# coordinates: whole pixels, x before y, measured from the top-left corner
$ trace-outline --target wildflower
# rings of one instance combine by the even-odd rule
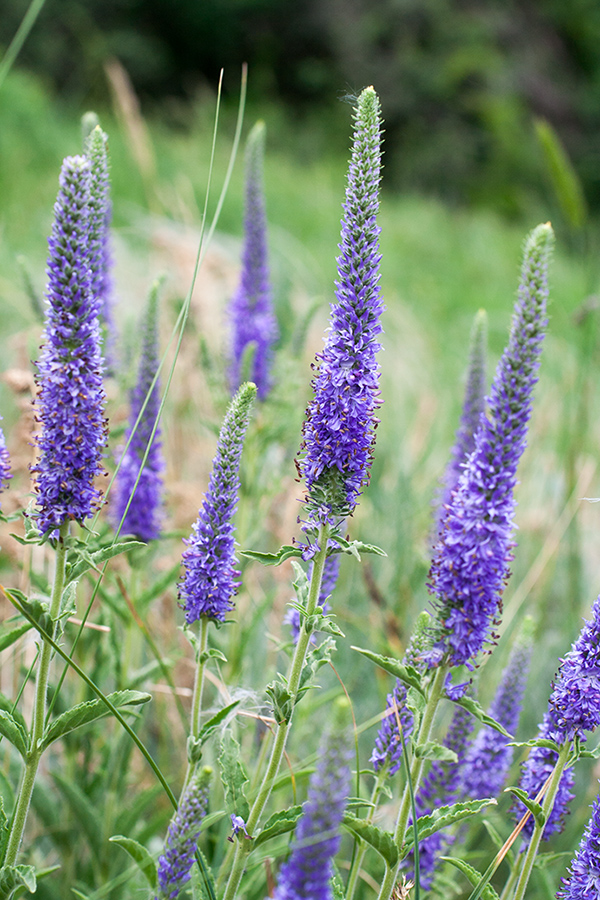
[[[398,678],[392,692],[386,696],[386,713],[375,741],[375,745],[370,760],[375,771],[379,772],[384,765],[389,765],[389,775],[395,774],[401,767],[403,754],[399,723],[405,740],[411,735],[413,727],[413,716],[406,706],[407,690],[403,682]],[[422,612],[418,619],[402,662],[418,669],[423,669],[421,654],[427,639],[430,617],[427,612]]]
[[[100,501],[100,492],[94,485],[94,478],[101,470],[100,458],[105,443],[104,396],[98,320],[98,299],[91,290],[89,231],[90,164],[84,157],[78,156],[65,159],[62,168],[54,221],[49,242],[47,301],[48,305],[44,342],[38,364],[39,393],[36,404],[37,420],[41,425],[41,432],[36,439],[41,455],[32,470],[36,477],[38,514],[36,523],[41,533],[54,532],[67,520],[83,521],[95,511]]]
[[[563,886],[556,895],[559,900],[596,900],[600,895],[600,797],[597,797],[592,806],[592,815],[586,827],[577,853],[571,864],[569,875],[567,879],[562,879]]]
[[[183,887],[191,878],[190,872],[193,864],[202,822],[207,810],[209,789],[209,780],[212,770],[205,766],[201,773],[194,776],[185,790],[169,826],[164,851],[158,862],[158,880],[160,891],[157,900],[175,900]]]
[[[226,613],[233,608],[232,597],[236,594],[238,586],[234,545],[234,527],[232,521],[238,501],[240,459],[251,406],[256,394],[256,385],[246,382],[240,388],[230,404],[220,432],[212,471],[202,507],[189,539],[184,542],[187,546],[183,553],[182,560],[185,571],[179,587],[179,597],[184,601],[186,620],[189,624],[203,616],[218,621],[224,621]]]
[[[532,391],[535,384],[546,320],[547,268],[552,239],[551,225],[540,225],[527,238],[518,299],[515,308],[509,342],[498,365],[488,401],[489,417],[483,416],[475,439],[475,446],[448,504],[430,572],[430,589],[437,615],[434,637],[436,650],[442,651],[451,665],[469,664],[491,638],[511,560],[514,502],[513,496],[517,466],[526,444],[527,425],[530,417]]]
[[[367,483],[377,420],[374,413],[380,404],[378,367],[375,355],[380,346],[376,339],[381,330],[380,317],[383,309],[379,285],[379,228],[376,222],[381,161],[381,122],[379,100],[373,88],[369,87],[360,94],[355,114],[354,139],[345,198],[335,303],[331,305],[331,321],[323,352],[317,355],[316,376],[313,382],[315,394],[308,407],[303,428],[302,457],[297,465],[306,483],[312,521],[326,521],[330,517],[350,514],[355,507],[362,487]]]
[[[463,407],[459,427],[456,433],[455,443],[450,455],[450,459],[443,478],[443,491],[437,517],[437,532],[441,528],[445,512],[450,501],[451,496],[457,485],[467,460],[475,446],[475,436],[485,405],[487,327],[487,316],[484,310],[479,310],[473,323],[470,344],[470,353]]]
[[[113,313],[113,292],[111,275],[112,267],[112,257],[110,243],[110,226],[112,215],[112,209],[109,194],[109,169],[107,149],[108,138],[98,125],[91,132],[85,142],[85,153],[91,164],[90,199],[90,244],[91,286],[92,292],[98,299],[98,314],[105,328],[107,346],[104,354],[112,366],[114,360],[116,337],[116,329]]]
[[[241,280],[237,291],[232,301],[229,313],[232,331],[232,359],[230,373],[232,392],[237,389],[243,376],[243,362],[245,353],[253,346],[253,354],[250,377],[257,386],[257,397],[263,401],[270,390],[270,370],[273,347],[278,337],[278,326],[273,310],[267,255],[266,226],[264,192],[262,180],[265,136],[264,122],[258,122],[249,134],[246,150],[246,182],[243,254]]]
[[[247,839],[251,839],[251,837],[248,833],[246,823],[244,819],[240,816],[233,813],[231,815],[231,819],[233,834],[235,836],[242,832]]]
[[[549,702],[548,709],[540,726],[539,737],[550,739],[560,746],[576,738],[585,741],[584,731],[596,729],[600,723],[600,596],[592,608],[592,621],[586,621],[579,637],[561,663]],[[553,749],[544,747],[533,747],[524,765],[520,785],[531,797],[535,797],[554,768],[559,755]],[[557,795],[545,826],[544,838],[560,830],[568,810],[568,804],[573,797],[572,789],[574,777],[572,767],[564,769]],[[533,824],[530,818],[523,829],[528,834],[532,834]]]
[[[6,444],[4,433],[2,428],[0,428],[0,492],[5,488],[8,480],[12,478],[9,453]]]
[[[456,753],[458,761],[434,761],[428,773],[416,793],[415,800],[417,816],[429,815],[435,807],[450,804],[457,798],[460,786],[460,777],[474,722],[472,715],[460,706],[455,709],[453,717],[443,742],[444,746]],[[420,882],[423,889],[427,890],[431,888],[434,873],[445,839],[440,830],[419,842],[419,854]],[[407,863],[414,866],[414,854],[412,850],[407,858]]]
[[[333,871],[332,861],[340,845],[339,827],[344,813],[350,782],[350,753],[346,734],[337,730],[327,735],[320,748],[317,767],[310,780],[307,800],[292,843],[290,856],[281,869],[274,900],[332,900],[330,881]]]
[[[160,537],[164,463],[161,450],[160,429],[157,424],[160,404],[160,390],[158,380],[154,381],[158,368],[157,305],[158,283],[154,283],[151,291],[143,324],[142,345],[137,383],[131,394],[130,424],[126,432],[127,449],[121,457],[117,471],[112,516],[115,527],[121,526],[123,533],[134,535],[146,542]],[[140,468],[148,449],[146,460],[140,473]]]
[[[479,732],[468,752],[463,770],[461,796],[472,798],[496,797],[503,787],[513,758],[513,748],[507,745],[508,739],[490,726],[484,726]],[[532,635],[529,630],[514,646],[495,695],[489,709],[489,715],[501,724],[510,734],[514,734],[517,728],[528,674],[532,650]]]

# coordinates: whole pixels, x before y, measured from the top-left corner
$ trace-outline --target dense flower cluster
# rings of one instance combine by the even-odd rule
[[[307,410],[299,469],[306,482],[312,518],[322,521],[332,515],[346,515],[353,511],[362,488],[367,482],[377,420],[374,413],[380,404],[378,366],[375,356],[380,347],[376,337],[381,331],[380,317],[383,309],[379,285],[379,228],[376,222],[381,164],[381,122],[379,100],[373,88],[367,88],[360,95],[355,114],[355,132],[344,206],[335,303],[331,305],[331,323],[323,352],[317,355],[317,373],[313,383],[315,394]]]
[[[503,788],[513,756],[514,748],[507,745],[510,740],[490,726],[483,726],[467,753],[462,775],[461,795],[468,798],[496,797]],[[518,725],[523,697],[526,686],[532,650],[532,642],[531,635],[524,635],[523,639],[515,644],[488,712],[490,716],[500,723],[510,734],[514,735]]]
[[[330,881],[333,871],[332,861],[339,847],[340,841],[339,829],[345,809],[350,783],[349,761],[351,756],[347,735],[341,732],[328,734],[320,747],[316,772],[311,776],[307,799],[292,842],[290,856],[281,868],[278,885],[273,900],[332,900]]]
[[[230,404],[220,432],[208,488],[197,520],[182,556],[185,571],[179,587],[179,597],[184,602],[186,622],[191,623],[203,616],[223,622],[227,612],[233,608],[232,598],[236,594],[238,585],[234,547],[234,528],[232,520],[238,503],[239,469],[244,439],[252,403],[256,395],[256,386],[252,383],[244,383]]]
[[[557,894],[558,900],[596,900],[600,895],[600,796],[594,802],[592,808],[592,815],[586,827],[577,853],[572,862],[568,878],[563,880],[563,886]]]
[[[452,494],[457,485],[467,459],[475,447],[475,435],[480,422],[481,415],[485,408],[487,327],[487,316],[484,310],[480,310],[477,315],[473,324],[471,335],[469,363],[461,417],[454,444],[443,480],[443,491],[437,518],[438,531],[442,524],[444,515]]]
[[[461,773],[474,722],[473,716],[459,705],[455,711],[443,744],[457,755],[457,761],[433,762],[429,771],[416,793],[415,800],[417,816],[429,815],[436,806],[451,804],[459,796]],[[421,887],[428,891],[432,885],[435,868],[445,840],[443,833],[439,831],[419,842],[419,857]],[[407,864],[414,865],[414,855],[412,850],[407,858]]]
[[[430,588],[437,617],[434,649],[446,656],[451,665],[469,664],[493,636],[494,623],[500,609],[501,597],[508,576],[511,557],[514,504],[513,494],[518,463],[525,447],[527,428],[546,322],[547,270],[553,235],[550,225],[540,225],[531,233],[526,243],[520,286],[508,345],[499,363],[488,400],[489,418],[482,415],[473,450],[448,505],[430,573]]]
[[[9,452],[6,446],[5,436],[2,428],[0,428],[0,493],[4,488],[8,480],[12,478]]]
[[[161,892],[156,900],[175,900],[183,887],[191,878],[190,871],[194,862],[196,847],[201,828],[207,809],[209,789],[210,768],[206,767],[201,772],[193,777],[183,795],[169,826],[164,851],[158,861],[158,881]]]
[[[585,622],[579,637],[561,664],[549,702],[548,709],[540,726],[539,737],[550,739],[560,746],[576,737],[585,740],[585,731],[597,728],[600,723],[600,596],[592,607],[592,619]],[[543,747],[534,747],[524,765],[520,785],[531,797],[535,797],[552,771],[558,758],[556,751]],[[548,817],[544,832],[544,838],[560,829],[568,810],[568,804],[574,796],[572,789],[574,777],[572,768],[567,768],[563,773],[553,808]],[[526,825],[525,832],[532,833],[533,825],[531,818]],[[521,814],[524,807],[518,806],[518,810]]]
[[[160,534],[162,504],[164,463],[161,449],[160,430],[157,424],[160,405],[160,383],[155,379],[159,363],[157,325],[157,303],[158,285],[154,284],[152,289],[144,322],[141,354],[137,382],[131,394],[130,423],[125,436],[128,445],[120,460],[116,478],[114,501],[112,505],[112,520],[117,529],[120,524],[122,533],[134,535],[145,542],[158,538]],[[147,450],[145,464],[139,472]]]
[[[257,386],[257,395],[260,400],[264,400],[270,388],[270,371],[273,347],[278,337],[278,328],[273,309],[267,254],[265,205],[262,178],[265,135],[264,123],[258,122],[249,135],[246,150],[246,184],[243,257],[240,284],[231,304],[229,314],[231,323],[232,341],[230,379],[233,392],[237,389],[244,374],[242,370],[245,353],[254,352],[249,377]]]
[[[91,290],[90,247],[89,241],[90,163],[83,157],[70,157],[64,160],[60,177],[60,187],[54,210],[55,216],[49,244],[47,300],[48,306],[44,342],[38,365],[39,392],[36,404],[37,421],[41,423],[41,433],[36,438],[41,455],[32,470],[36,477],[38,514],[37,523],[40,532],[53,532],[69,519],[82,521],[89,517],[99,505],[100,493],[94,484],[94,478],[101,471],[100,458],[105,443],[104,396],[98,318],[98,299]]]

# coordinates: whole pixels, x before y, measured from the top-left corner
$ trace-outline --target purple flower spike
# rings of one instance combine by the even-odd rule
[[[112,510],[112,520],[116,529],[122,522],[121,533],[134,535],[146,543],[160,536],[162,505],[164,463],[162,453],[159,427],[152,433],[159,414],[160,400],[160,390],[158,379],[152,387],[159,363],[157,325],[158,281],[151,290],[143,328],[142,346],[137,383],[131,395],[130,425],[125,435],[129,445],[120,461],[115,484],[115,498]],[[140,467],[150,443],[150,448],[140,475]]]
[[[240,459],[251,406],[257,393],[254,383],[244,383],[230,404],[221,429],[209,484],[199,516],[182,556],[185,571],[179,587],[179,597],[184,602],[186,621],[189,624],[204,616],[217,621],[224,621],[226,613],[233,608],[232,598],[236,594],[238,585],[234,544],[234,527],[232,521],[238,501]]]
[[[500,608],[502,592],[509,575],[509,563],[511,559],[515,486],[517,466],[526,444],[526,433],[546,322],[547,270],[553,235],[550,224],[537,226],[527,239],[518,298],[513,317],[509,343],[498,365],[488,401],[489,417],[482,416],[473,451],[450,499],[434,554],[429,586],[437,616],[434,634],[435,650],[441,651],[451,665],[471,664],[475,657],[494,637],[493,631]]]
[[[333,900],[330,882],[333,872],[333,858],[337,852],[340,844],[339,828],[344,814],[351,776],[349,765],[351,753],[347,736],[342,730],[328,735],[319,750],[317,768],[310,780],[307,799],[292,843],[290,856],[281,868],[278,885],[273,900]]]
[[[377,421],[374,413],[380,405],[379,376],[376,354],[380,347],[376,339],[381,330],[380,317],[383,310],[379,285],[379,228],[376,222],[381,164],[381,121],[379,100],[373,88],[369,87],[360,94],[355,114],[354,140],[349,168],[343,216],[335,303],[331,305],[331,321],[323,352],[317,355],[316,374],[313,384],[315,395],[306,412],[299,470],[306,483],[311,518],[314,522],[325,521],[331,516],[344,516],[352,513],[362,489],[367,484]]]
[[[229,314],[232,332],[232,359],[230,373],[232,392],[237,389],[243,376],[245,353],[253,352],[249,377],[257,386],[257,397],[264,401],[270,389],[270,370],[274,345],[278,338],[278,326],[273,310],[267,255],[266,221],[263,182],[263,169],[265,134],[264,122],[258,122],[249,134],[246,150],[246,184],[243,255],[240,285],[231,303]]]
[[[563,880],[563,886],[556,895],[559,900],[596,900],[600,895],[600,796],[594,802],[592,808],[592,815],[586,827],[577,853],[572,862],[568,878]]]
[[[104,325],[106,336],[105,356],[110,367],[114,366],[116,339],[116,329],[113,312],[112,257],[110,242],[110,225],[112,217],[112,208],[110,200],[109,164],[107,151],[108,137],[97,125],[89,135],[85,143],[85,153],[91,164],[90,203],[90,241],[92,280],[92,292],[98,299],[98,314]]]
[[[429,815],[435,807],[450,804],[457,799],[460,785],[460,777],[474,722],[473,716],[461,707],[456,707],[453,717],[442,745],[457,753],[457,762],[433,762],[429,771],[418,790],[415,799],[417,816]],[[446,839],[443,833],[439,831],[419,842],[420,883],[423,889],[427,890],[431,888],[436,865]],[[414,855],[412,850],[407,858],[407,865],[414,866]]]
[[[443,489],[439,509],[437,513],[437,525],[436,532],[440,530],[451,496],[457,485],[467,460],[475,446],[475,435],[485,408],[487,332],[487,315],[485,310],[479,310],[474,320],[471,333],[470,354],[462,413],[450,459],[443,478]]]
[[[157,900],[175,900],[183,887],[191,878],[191,869],[194,862],[197,843],[201,829],[202,821],[206,814],[208,801],[209,781],[212,770],[205,766],[201,773],[193,777],[183,795],[169,826],[164,851],[158,861],[158,880],[160,891]]]
[[[561,745],[576,738],[585,740],[585,731],[594,730],[600,725],[600,596],[592,608],[593,619],[586,621],[579,637],[561,663],[543,722],[540,727],[539,737],[548,738]],[[534,747],[524,765],[520,785],[531,797],[535,797],[556,763],[557,753],[550,748]],[[562,827],[568,804],[574,795],[571,790],[573,783],[573,771],[571,767],[564,771],[554,805],[545,827],[545,838]],[[523,830],[530,835],[534,826],[530,819]],[[518,807],[521,813],[524,807]]]
[[[7,481],[12,478],[9,453],[7,448],[3,430],[0,427],[0,493],[6,486]]]
[[[55,217],[49,242],[47,301],[48,305],[43,347],[38,364],[36,414],[42,429],[36,440],[41,454],[32,471],[36,477],[38,514],[36,522],[41,533],[54,532],[67,520],[84,521],[99,507],[101,494],[94,485],[94,477],[102,471],[100,461],[106,438],[103,405],[105,397],[102,382],[102,362],[98,321],[98,299],[91,290],[89,223],[90,188],[90,164],[83,156],[65,158],[60,177],[60,187],[54,210]]]
[[[463,771],[463,778],[460,792],[463,797],[472,799],[498,796],[504,786],[512,760],[514,748],[508,746],[508,739],[493,728],[484,726],[479,732],[468,753]],[[530,627],[526,629],[520,639],[516,642],[489,710],[489,715],[501,724],[511,734],[515,734],[518,724],[531,659],[533,635]]]

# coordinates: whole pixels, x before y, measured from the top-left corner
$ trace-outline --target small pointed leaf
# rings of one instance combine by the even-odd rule
[[[110,710],[103,701],[97,699],[82,703],[68,710],[52,722],[46,731],[41,745],[43,750],[54,741],[77,728],[90,723],[100,718],[110,715]],[[107,698],[115,707],[120,708],[139,705],[147,702],[152,699],[151,694],[128,690],[111,693]]]
[[[505,792],[510,792],[519,800],[524,804],[531,813],[537,824],[541,827],[545,825],[546,818],[541,805],[531,798],[529,796],[525,791],[517,787],[511,786],[505,788]]]
[[[0,896],[1,900],[8,900],[24,887],[31,893],[34,893],[36,889],[36,880],[35,871],[32,866],[22,865],[16,866],[3,866],[0,870]]]
[[[416,757],[424,759],[430,759],[440,761],[458,763],[458,755],[452,750],[434,741],[429,741],[415,745],[414,752]]]
[[[449,862],[463,873],[474,887],[478,885],[483,876],[473,867],[463,860],[449,857],[441,857],[442,860]],[[489,883],[483,887],[480,897],[484,900],[499,900],[499,897],[495,889]]]
[[[488,805],[496,805],[497,800],[488,798],[487,799],[466,801],[436,808],[431,814],[419,817],[417,822],[419,842],[423,840],[440,830],[452,824],[475,814]],[[413,834],[409,833],[403,848],[403,857],[407,855],[414,842]]]
[[[27,734],[21,725],[10,712],[0,709],[0,734],[4,737],[16,748],[24,759],[27,754]]]
[[[373,847],[384,859],[388,865],[392,868],[397,864],[399,855],[398,850],[394,842],[392,834],[349,813],[345,813],[342,823],[351,834]]]
[[[410,687],[414,687],[419,693],[425,694],[421,681],[421,678],[417,670],[409,666],[402,664],[398,660],[380,655],[366,649],[353,646],[350,648],[357,651]]]
[[[157,868],[154,859],[147,849],[136,841],[120,835],[116,835],[109,838],[110,842],[114,843],[121,847],[136,863],[148,882],[152,890],[157,890],[158,884]]]
[[[487,714],[478,702],[471,697],[463,697],[453,702],[469,712],[485,725],[489,726],[503,735],[512,739],[512,737],[501,724]]]
[[[246,820],[249,813],[249,805],[244,792],[244,786],[249,780],[244,766],[241,760],[240,745],[228,730],[223,737],[219,759],[221,777],[225,791],[225,800],[228,812],[236,814]]]
[[[302,805],[296,805],[277,813],[273,814],[267,821],[264,827],[256,837],[253,845],[258,846],[279,835],[287,833],[294,830],[303,810]]]
[[[0,633],[0,652],[11,646],[15,642],[32,627],[30,623],[27,622],[9,630],[2,630]]]

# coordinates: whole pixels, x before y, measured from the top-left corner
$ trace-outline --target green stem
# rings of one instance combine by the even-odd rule
[[[202,700],[207,648],[208,642],[208,632],[209,618],[206,616],[201,616],[200,621],[200,630],[198,647],[196,657],[196,667],[192,703],[190,733],[191,737],[195,739],[199,736],[200,730],[200,723],[202,707]],[[188,765],[183,787],[181,792],[183,793],[194,771],[195,764],[188,760]]]
[[[436,671],[421,722],[418,735],[415,735],[414,743],[422,744],[429,740],[436,711],[442,696],[445,679],[448,671],[448,665],[440,665]],[[411,807],[411,791],[408,779],[404,791],[399,811],[394,834],[394,841],[400,851],[404,843]],[[385,874],[377,900],[390,900],[397,878],[400,862],[392,868],[386,864]],[[413,791],[417,792],[425,760],[414,756],[410,769],[410,781]]]
[[[521,869],[521,858],[519,857],[515,862],[512,868],[499,900],[508,900],[509,896],[510,896]]]
[[[571,742],[567,741],[561,748],[542,807],[544,815],[544,825],[536,823],[513,898],[513,900],[521,900],[524,896],[544,830],[546,821],[551,813],[564,769],[571,750]]]
[[[368,846],[362,840],[359,845],[359,849],[355,856],[351,866],[346,889],[346,900],[352,900],[358,881],[363,860]],[[388,765],[385,765],[377,774],[371,797],[371,804],[366,819],[367,824],[372,823],[376,810],[380,794],[385,780],[388,776]]]
[[[40,748],[44,733],[48,685],[52,647],[42,634],[42,647],[39,660],[32,724],[29,747],[14,813],[4,861],[4,865],[15,866],[24,831],[41,755]],[[49,614],[52,624],[52,639],[56,632],[56,624],[59,614],[65,579],[66,559],[66,539],[69,529],[68,520],[60,528],[56,551],[55,572]]]
[[[290,667],[288,681],[288,690],[295,706],[298,691],[312,632],[306,629],[306,620],[313,615],[318,603],[331,528],[326,524],[321,524],[319,529],[318,544],[320,549],[314,558],[305,618],[303,619],[293,658]],[[291,715],[289,720],[283,720],[277,723],[277,729],[269,763],[264,779],[250,811],[246,825],[248,832],[252,834],[258,823],[269,797],[281,763],[291,723]],[[234,900],[245,866],[247,857],[251,849],[251,841],[238,839],[232,868],[222,900]]]

